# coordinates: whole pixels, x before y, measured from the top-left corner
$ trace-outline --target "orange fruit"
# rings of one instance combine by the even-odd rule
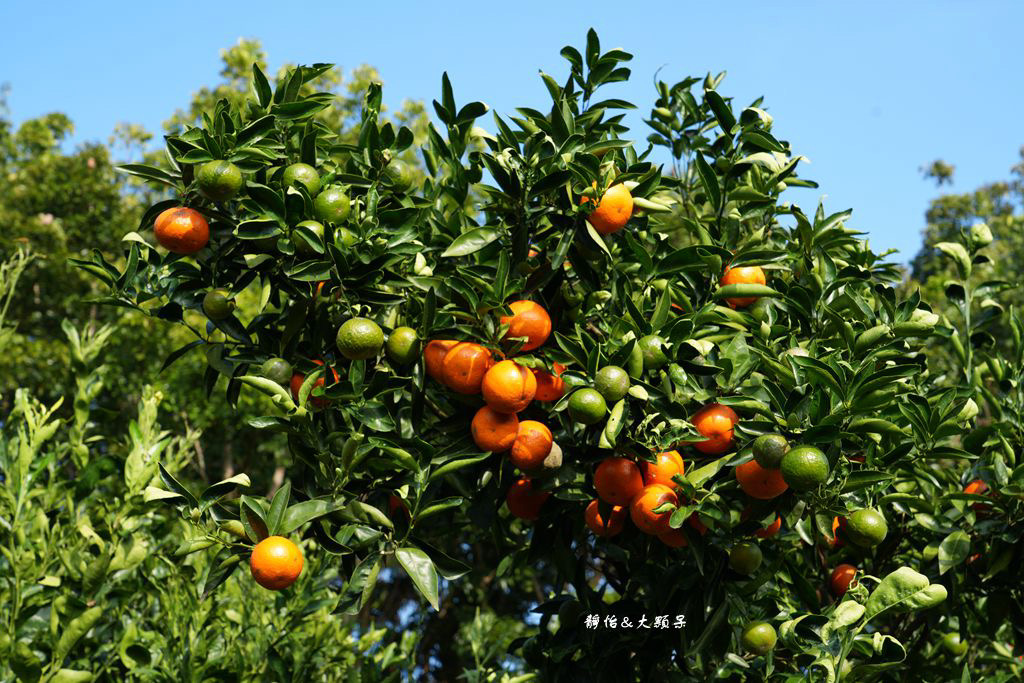
[[[585,523],[595,535],[601,537],[611,537],[623,532],[627,512],[626,508],[621,506],[613,506],[607,521],[600,516],[599,501],[595,498],[588,505],[585,511]]]
[[[611,186],[605,192],[598,203],[596,208],[587,216],[587,220],[598,234],[605,235],[614,233],[622,229],[628,222],[632,215],[633,209],[633,199],[629,190],[624,184],[620,183]],[[585,196],[580,203],[594,203],[594,199]],[[597,185],[596,180],[592,186],[596,189]]]
[[[442,364],[444,383],[450,388],[460,393],[467,394],[480,394],[483,377],[490,368],[493,362],[490,351],[481,345],[470,342],[460,342],[455,345],[446,353]]]
[[[535,400],[547,402],[559,400],[564,394],[565,387],[564,382],[560,377],[567,367],[557,362],[553,364],[555,375],[542,370],[533,370],[535,377],[537,386],[535,396]]]
[[[846,520],[835,515],[831,527],[832,537],[827,539],[829,547],[833,548],[844,545],[844,541],[839,532],[845,530],[846,524]]]
[[[535,375],[528,369],[510,360],[503,360],[492,366],[483,377],[481,388],[485,402],[495,411],[506,413],[517,413],[522,411],[533,399],[536,393],[537,384]]]
[[[538,303],[527,300],[519,300],[507,305],[514,315],[510,316],[501,316],[500,323],[510,325],[506,337],[515,338],[526,337],[527,341],[521,347],[523,351],[529,351],[538,348],[545,343],[552,330],[552,323],[548,312]]]
[[[519,426],[509,453],[510,462],[524,472],[529,472],[540,468],[551,451],[553,442],[552,434],[549,428],[541,422],[530,420],[519,421]]]
[[[533,491],[531,479],[523,477],[516,481],[509,489],[506,496],[506,503],[511,514],[521,519],[528,520],[538,519],[541,508],[551,494],[545,491]]]
[[[672,478],[675,474],[682,475],[684,471],[684,463],[680,454],[674,450],[657,454],[655,463],[641,461],[640,466],[645,487],[654,484],[661,484],[674,489],[678,486]]]
[[[400,518],[410,519],[410,512],[408,506],[400,497],[392,493],[389,496],[388,502],[389,518],[396,520]]]
[[[665,503],[677,504],[678,500],[672,489],[659,483],[643,488],[641,492],[635,497],[630,505],[631,518],[635,526],[643,532],[652,535],[658,535],[670,531],[669,522],[671,512],[655,513],[654,510]]]
[[[303,558],[299,549],[292,541],[280,536],[270,536],[257,544],[252,551],[250,559],[250,568],[253,577],[258,584],[270,590],[280,590],[288,587],[298,578],[303,568]]]
[[[170,252],[187,255],[196,253],[206,246],[209,240],[210,233],[207,221],[198,211],[185,207],[172,207],[161,212],[157,217],[154,224],[154,231],[157,242]]]
[[[964,492],[970,494],[984,495],[990,489],[982,479],[977,479],[972,481],[965,487]],[[974,511],[984,513],[990,512],[992,508],[991,506],[983,503],[973,503],[971,507]]]
[[[668,529],[670,530],[657,535],[657,538],[666,545],[673,548],[688,547],[688,542],[684,533],[679,529]]]
[[[759,528],[754,532],[754,536],[761,539],[767,539],[775,536],[781,529],[781,518],[776,514],[772,523],[765,527]],[[751,507],[747,506],[742,510],[740,517],[740,521],[746,521],[751,516]]]
[[[290,386],[293,397],[297,402],[299,396],[299,392],[305,380],[305,375],[298,373],[292,375]],[[326,398],[320,397],[312,397],[311,402],[315,409],[322,409],[327,406],[329,402]],[[315,381],[313,389],[320,387],[324,387],[326,377],[322,376]],[[337,383],[340,379],[336,370],[332,367],[330,370],[333,377],[333,383]],[[323,362],[319,360],[312,361],[319,366],[324,366]]]
[[[766,285],[766,277],[764,271],[758,266],[748,266],[733,268],[727,267],[721,279],[721,285],[740,284],[755,284]],[[756,302],[759,297],[732,297],[726,299],[727,303],[734,308],[742,308],[750,305]]]
[[[453,340],[431,340],[427,344],[424,350],[424,358],[426,371],[430,377],[439,382],[444,383],[443,376],[443,360],[448,351],[460,342]]]
[[[594,477],[594,485],[599,497],[608,504],[625,506],[630,504],[634,497],[642,491],[644,484],[642,474],[638,466],[631,460],[625,458],[612,456],[605,459],[597,467]]]
[[[738,416],[730,407],[716,403],[710,403],[699,410],[690,420],[700,434],[709,440],[693,443],[694,448],[705,454],[712,455],[718,455],[724,453],[731,447],[733,438],[733,428],[738,421]]]
[[[840,597],[846,593],[856,573],[856,567],[849,564],[840,564],[832,571],[829,581],[831,591],[835,596]]]
[[[788,487],[782,476],[781,471],[762,468],[756,461],[752,460],[741,465],[736,466],[735,471],[736,478],[744,492],[751,497],[763,500],[768,500],[777,497],[786,491]]]
[[[511,448],[515,440],[519,427],[519,420],[515,414],[507,414],[495,411],[488,406],[484,406],[478,410],[471,422],[471,433],[475,444],[482,450],[496,452],[503,452]]]

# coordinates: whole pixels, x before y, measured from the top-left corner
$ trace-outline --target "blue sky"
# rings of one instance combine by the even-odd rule
[[[802,173],[820,182],[820,189],[791,191],[789,197],[810,212],[824,193],[828,210],[855,209],[850,226],[867,232],[875,250],[898,248],[900,262],[911,258],[919,246],[925,207],[938,191],[920,176],[919,167],[938,157],[956,165],[955,190],[966,191],[982,183],[1006,178],[1024,142],[1024,93],[1020,47],[1024,4],[1018,1],[760,2],[705,3],[649,2],[366,3],[324,2],[315,11],[307,4],[249,3],[2,3],[0,25],[7,27],[0,49],[0,81],[12,87],[7,101],[15,122],[54,110],[69,113],[76,125],[76,141],[105,140],[118,121],[138,122],[153,131],[200,86],[217,81],[220,51],[243,37],[261,39],[274,69],[283,62],[334,62],[347,69],[365,62],[381,69],[386,102],[396,105],[406,98],[429,101],[439,95],[441,71],[449,71],[459,103],[475,98],[506,114],[516,106],[545,106],[548,97],[536,73],[542,69],[561,79],[567,70],[557,52],[566,44],[582,45],[587,27],[596,27],[604,48],[621,47],[634,54],[632,82],[614,86],[608,95],[627,98],[645,108],[653,98],[652,75],[661,66],[664,81],[726,69],[728,76],[719,90],[742,107],[761,94],[776,122],[774,131],[812,161]],[[638,115],[632,118],[638,141],[646,137]]]

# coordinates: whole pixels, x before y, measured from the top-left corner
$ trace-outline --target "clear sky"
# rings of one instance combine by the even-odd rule
[[[820,182],[820,190],[793,190],[788,195],[810,213],[822,193],[829,211],[854,208],[851,226],[867,232],[875,249],[899,248],[898,260],[907,261],[919,248],[924,209],[938,190],[920,177],[919,167],[938,157],[956,165],[954,190],[965,191],[989,181],[1005,179],[1024,142],[1024,60],[1019,43],[1024,35],[1024,2],[971,0],[823,2],[536,2],[441,2],[201,3],[62,2],[0,3],[0,82],[12,86],[7,103],[16,122],[51,111],[67,112],[76,124],[76,141],[105,140],[118,121],[138,123],[153,131],[200,86],[217,82],[220,51],[243,37],[262,40],[273,71],[283,62],[333,62],[347,69],[365,62],[380,68],[386,101],[394,106],[406,98],[428,101],[439,96],[441,72],[448,70],[459,104],[475,98],[506,114],[518,106],[543,107],[549,101],[537,73],[541,69],[562,80],[567,68],[557,52],[567,43],[582,46],[588,26],[596,27],[604,48],[621,47],[635,54],[632,80],[608,93],[648,108],[653,96],[652,75],[661,66],[664,81],[724,69],[729,74],[719,90],[743,107],[761,94],[775,119],[775,132],[813,162],[802,173]],[[634,139],[643,140],[649,131],[638,129]],[[639,114],[629,121],[641,128]]]

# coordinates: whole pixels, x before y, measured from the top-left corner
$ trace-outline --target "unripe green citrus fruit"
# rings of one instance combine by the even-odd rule
[[[736,572],[745,576],[751,576],[759,569],[763,561],[763,555],[761,550],[755,543],[749,542],[742,542],[735,545],[730,552],[729,557],[729,565]]]
[[[420,342],[417,332],[412,327],[403,326],[394,329],[387,338],[386,353],[390,361],[402,366],[412,363],[419,357],[420,349]]]
[[[828,460],[822,451],[812,446],[798,446],[785,454],[782,460],[780,469],[784,480],[795,492],[808,491],[816,488],[827,481],[830,470]]]
[[[207,317],[212,321],[218,321],[223,320],[231,316],[235,308],[235,303],[230,298],[230,292],[222,288],[210,290],[204,297],[202,304],[203,310]]]
[[[744,627],[741,638],[741,642],[745,650],[750,653],[758,655],[764,655],[773,649],[777,641],[777,635],[773,626],[766,622],[751,622]]]
[[[282,358],[271,358],[262,364],[261,369],[261,375],[283,386],[287,387],[291,380],[293,373],[292,365]]]
[[[197,171],[195,176],[196,184],[200,193],[205,197],[213,201],[222,202],[227,201],[237,195],[243,184],[243,177],[240,169],[232,163],[224,160],[217,160],[204,163]]]
[[[294,163],[285,168],[282,178],[282,183],[285,188],[291,187],[296,181],[303,185],[311,197],[315,197],[320,192],[321,184],[319,175],[315,168],[305,163]]]
[[[626,395],[630,386],[630,379],[626,370],[619,366],[605,366],[598,371],[595,377],[594,384],[595,388],[608,403],[615,403]]]
[[[876,510],[868,508],[855,511],[848,517],[845,532],[846,537],[853,543],[864,548],[870,548],[879,544],[885,539],[888,530],[885,518]]]
[[[666,342],[662,337],[655,335],[647,335],[638,339],[638,344],[643,357],[643,367],[645,371],[655,370],[661,368],[670,361],[664,350]]]
[[[763,468],[770,469],[779,469],[785,455],[789,449],[789,445],[786,439],[782,435],[776,434],[765,434],[760,436],[755,440],[752,448],[754,460]]]
[[[357,317],[348,320],[339,327],[336,339],[336,344],[339,351],[344,357],[350,360],[364,360],[372,358],[379,354],[384,342],[383,332],[377,323],[367,318]]]
[[[568,411],[573,420],[584,425],[591,425],[595,424],[604,418],[607,412],[607,404],[602,395],[594,389],[584,388],[574,392],[570,398],[568,405]]]
[[[347,220],[351,211],[351,201],[340,185],[330,185],[317,195],[313,203],[314,214],[317,219],[326,223],[339,224]]]

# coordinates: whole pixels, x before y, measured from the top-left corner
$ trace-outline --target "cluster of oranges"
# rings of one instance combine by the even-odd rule
[[[436,339],[428,342],[424,350],[425,369],[429,376],[453,391],[466,395],[482,395],[485,405],[478,409],[471,422],[471,436],[480,450],[508,454],[509,461],[525,475],[514,483],[508,492],[506,500],[511,514],[524,519],[536,519],[549,493],[534,490],[530,476],[540,472],[553,451],[561,457],[549,427],[538,420],[520,420],[519,416],[534,400],[546,402],[559,400],[564,392],[564,382],[559,376],[565,367],[555,363],[555,374],[526,367],[510,359],[494,360],[491,350],[475,342]],[[522,339],[521,351],[535,351],[546,342],[552,331],[552,321],[546,309],[535,301],[519,300],[508,305],[513,315],[500,317],[501,324],[508,326],[507,338]]]
[[[585,514],[586,524],[594,534],[600,537],[613,537],[623,530],[627,515],[641,532],[654,536],[670,547],[682,547],[688,543],[682,531],[669,527],[671,512],[660,509],[667,503],[674,507],[682,503],[675,478],[685,473],[684,459],[676,449],[656,454],[653,462],[644,460],[639,462],[620,456],[609,456],[599,464],[594,475],[594,485],[599,497],[588,504]],[[738,416],[731,408],[713,402],[700,410],[691,418],[695,428],[706,440],[692,444],[699,451],[706,454],[722,454],[733,445],[733,428],[738,421]],[[687,522],[699,533],[704,534],[708,529],[695,514]],[[612,506],[606,515],[602,515],[600,501]]]

